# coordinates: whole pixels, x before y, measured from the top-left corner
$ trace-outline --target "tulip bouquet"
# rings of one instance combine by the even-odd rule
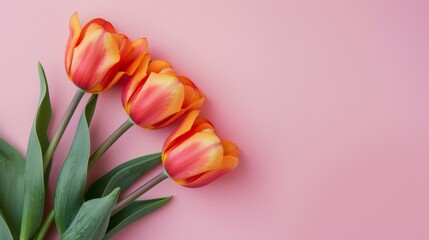
[[[65,53],[65,66],[68,77],[77,87],[76,93],[52,137],[48,133],[52,112],[47,82],[43,67],[39,63],[39,72],[41,91],[37,110],[29,138],[27,153],[25,158],[12,146],[0,137],[0,240],[22,239],[44,239],[49,228],[54,222],[61,239],[107,239],[130,224],[165,205],[172,197],[141,200],[137,199],[160,182],[168,178],[185,187],[202,187],[237,167],[239,150],[233,143],[218,137],[213,126],[208,120],[199,117],[199,109],[203,104],[205,97],[191,80],[177,73],[169,62],[161,60],[152,60],[147,52],[148,44],[145,37],[131,42],[126,35],[117,32],[111,23],[99,18],[92,20],[82,27],[76,13],[70,19],[70,34]],[[88,186],[87,177],[91,168],[117,139],[130,128],[135,125],[148,129],[158,129],[164,127],[183,118],[180,125],[166,140],[161,152],[147,155],[124,162]],[[98,94],[111,88],[119,81],[123,81],[122,104],[129,118],[93,152],[90,148],[90,124],[96,108]],[[54,208],[45,207],[46,192],[53,155],[69,122],[84,94],[92,94],[83,109],[70,149],[63,163],[55,189]],[[120,194],[142,176],[162,162],[163,171],[128,195]]]

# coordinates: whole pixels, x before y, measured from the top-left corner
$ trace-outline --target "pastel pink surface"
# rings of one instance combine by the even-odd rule
[[[24,153],[39,93],[36,67],[37,59],[44,64],[49,81],[54,114],[52,131],[56,127],[75,91],[74,85],[66,79],[63,60],[68,31],[68,18],[77,10],[83,23],[95,17],[103,17],[134,39],[145,35],[149,40],[149,51],[153,57],[170,61],[179,73],[190,77],[208,97],[201,114],[212,121],[220,135],[235,142],[242,150],[241,163],[236,171],[202,189],[186,189],[167,180],[145,197],[176,196],[169,205],[135,224],[111,239],[207,239],[261,239],[328,240],[429,239],[429,51],[429,6],[427,1],[334,1],[226,1],[140,1],[136,0],[106,1],[64,1],[43,0],[24,3],[20,1],[4,3],[0,9],[3,36],[0,40],[1,100],[0,135]],[[150,131],[134,127],[112,147],[91,173],[91,181],[123,161],[160,150],[164,140],[174,128]],[[120,104],[120,88],[115,88],[101,96],[92,129],[94,147],[99,144],[127,117]],[[50,191],[52,199],[53,188],[76,125],[76,116],[65,135],[55,156]]]

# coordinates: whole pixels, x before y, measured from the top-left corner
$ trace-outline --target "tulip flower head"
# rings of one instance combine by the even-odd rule
[[[191,111],[178,128],[169,136],[164,145],[162,155],[162,162],[169,177],[179,184],[188,187],[200,187],[208,184],[237,167],[239,160],[238,158],[239,150],[235,144],[229,141],[220,139],[215,132],[212,124],[207,119],[198,118],[199,110]]]
[[[128,83],[125,84],[122,93],[122,103],[131,120],[136,124],[145,128],[152,129],[164,127],[175,121],[186,113],[200,107],[205,100],[203,95],[190,79],[176,74],[170,63],[160,60],[150,61],[150,55],[145,55],[138,68],[134,74],[128,79]]]
[[[78,87],[84,91],[91,93],[99,93],[107,90],[117,83],[124,74],[132,75],[137,68],[139,63],[146,53],[147,49],[147,40],[144,38],[139,39],[132,43],[125,35],[117,33],[112,24],[100,18],[94,19],[89,22],[82,28],[81,28],[77,13],[74,13],[70,20],[70,34],[65,53],[65,66],[69,79]]]

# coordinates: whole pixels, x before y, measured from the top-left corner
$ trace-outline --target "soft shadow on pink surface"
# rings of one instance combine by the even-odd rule
[[[131,38],[147,36],[152,57],[171,61],[179,73],[189,76],[208,97],[201,114],[211,119],[220,135],[237,143],[242,150],[241,163],[237,170],[209,186],[199,189],[186,189],[167,180],[148,193],[145,198],[175,195],[173,201],[164,208],[137,222],[111,239],[194,239],[213,239],[374,240],[429,239],[429,174],[429,67],[429,7],[427,1],[242,1],[132,1],[65,1],[43,0],[35,2],[3,4],[0,13],[3,36],[0,40],[1,100],[0,135],[24,153],[38,97],[37,60],[42,60],[48,77],[54,109],[53,130],[57,125],[76,89],[66,78],[63,61],[64,49],[68,35],[68,18],[77,10],[83,23],[95,17],[103,17],[113,22],[119,31],[127,33]],[[110,149],[91,174],[92,181],[123,161],[160,150],[164,140],[175,127],[170,127],[157,131],[149,131],[134,127]],[[94,147],[99,144],[127,118],[120,104],[120,91],[118,87],[100,97],[92,128]],[[52,197],[55,182],[75,130],[77,115],[61,143],[55,156],[50,191]]]

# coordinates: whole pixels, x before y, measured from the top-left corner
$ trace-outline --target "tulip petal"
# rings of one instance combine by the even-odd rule
[[[148,72],[152,72],[159,73],[164,69],[168,68],[172,68],[171,64],[169,62],[162,60],[153,60],[155,61],[151,61],[148,68]]]
[[[123,65],[127,66],[123,63],[125,63],[127,58],[133,49],[132,43],[128,38],[128,37],[122,34],[112,34],[117,42],[117,46],[119,46],[119,51],[121,60],[121,64],[118,63],[118,65],[121,69],[119,70],[124,70],[124,67],[121,65]]]
[[[130,105],[128,104],[133,95],[137,92],[136,90],[141,83],[143,81],[144,81],[147,74],[147,70],[150,59],[150,55],[145,55],[139,64],[138,68],[137,69],[132,76],[128,79],[123,88],[121,98],[122,104],[127,112],[129,112]]]
[[[186,97],[184,103],[184,108],[188,107],[190,105],[194,102],[200,100],[198,99],[204,98],[204,96],[199,90],[193,82],[188,78],[184,76],[178,76],[179,80],[184,84],[186,93]]]
[[[70,71],[71,63],[73,56],[73,51],[75,47],[80,36],[81,30],[81,28],[77,12],[75,12],[70,19],[70,35],[67,43],[65,57],[65,63],[66,71],[70,78]]]
[[[212,132],[198,132],[174,148],[166,155],[166,159],[163,157],[165,168],[171,178],[176,179],[186,179],[199,174],[216,169],[222,164],[223,154],[223,148],[218,137]]]
[[[185,88],[185,98],[183,106],[185,107],[190,105],[195,96],[195,91],[192,87],[185,85],[184,84]]]
[[[215,131],[213,126],[208,120],[200,118],[196,118],[198,119],[195,119],[191,128],[187,131],[170,142],[169,141],[168,147],[164,147],[163,152],[163,158],[164,158],[169,154],[171,150],[175,148],[183,142],[191,137],[195,134],[199,132],[203,132],[214,133],[214,130]],[[166,143],[169,140],[167,139]]]
[[[126,72],[117,72],[115,73],[111,68],[110,72],[111,71],[115,74],[112,78],[112,74],[107,74],[106,76],[100,84],[91,91],[91,93],[99,93],[107,90],[111,88],[115,85],[117,84],[117,83],[122,77],[125,73]]]
[[[148,44],[148,42],[146,38],[140,38],[132,43],[131,50],[128,55],[126,59],[125,66],[127,66],[125,70],[124,70],[128,75],[132,75],[136,71],[144,57],[147,52]]]
[[[124,60],[129,53],[132,49],[131,43],[125,35],[121,34],[112,34],[112,35],[117,43],[117,46],[121,46],[119,48],[120,61],[119,61],[113,66],[112,66],[106,74],[103,79],[100,83],[98,88],[93,89],[91,92],[93,93],[97,93],[108,90],[109,89],[115,85],[122,77],[125,73],[124,71],[120,71],[122,67],[123,63]]]
[[[135,93],[130,100],[129,114],[131,119],[137,124],[146,128],[152,128],[160,121],[180,111],[184,97],[184,87],[177,78],[173,76],[154,73],[151,73],[146,81],[140,90],[137,89]]]
[[[200,110],[193,110],[195,111],[191,111],[181,123],[175,131],[167,138],[163,147],[163,152],[170,146],[173,141],[187,132],[191,129],[193,125],[195,120],[198,116],[200,112]],[[164,162],[164,157],[163,160]]]
[[[111,33],[116,33],[116,31],[113,25],[109,22],[101,18],[97,18],[93,19],[86,24],[83,30],[84,31],[88,30],[87,29],[92,27],[92,25],[98,25],[104,29],[105,30]]]
[[[174,122],[179,118],[188,112],[192,110],[197,109],[201,107],[205,99],[206,98],[202,98],[197,101],[192,103],[192,104],[185,108],[184,108],[179,112],[175,114],[161,122],[157,125],[157,128],[160,128],[168,125]]]
[[[239,162],[239,158],[232,156],[224,156],[223,159],[221,167],[218,169],[210,171],[200,175],[198,178],[188,179],[184,181],[187,183],[183,183],[181,184],[187,187],[196,188],[204,186],[212,182],[227,173],[236,168]]]
[[[120,57],[116,41],[111,33],[106,33],[100,25],[91,25],[93,26],[86,31],[85,37],[82,41],[74,50],[70,74],[73,76],[74,82],[77,86],[84,90],[91,90],[91,92],[96,92],[100,89],[103,89],[107,86],[104,86],[103,80],[110,68],[120,61]]]
[[[201,107],[204,102],[205,98],[204,96],[194,84],[191,80],[183,76],[178,76],[179,80],[182,82],[185,87],[185,98],[182,107],[181,111],[176,114],[171,116],[171,117],[164,120],[157,125],[157,129],[168,125],[175,121],[182,116],[188,112]],[[157,63],[160,64],[162,63]]]
[[[224,155],[227,156],[227,155],[231,156],[238,157],[239,153],[239,150],[237,146],[233,143],[227,140],[223,139],[221,142],[223,146],[224,150]]]
[[[88,31],[94,27],[104,29],[102,30],[106,32],[109,33],[116,35],[116,31],[115,29],[111,23],[101,18],[96,18],[94,19],[93,19],[89,22],[82,28],[81,33],[77,42],[76,45],[77,46],[82,42],[86,35]]]
[[[206,119],[201,118],[197,118],[194,123],[194,126],[190,132],[195,132],[192,134],[195,134],[197,132],[207,132],[211,133],[215,132],[215,130],[212,123]]]

